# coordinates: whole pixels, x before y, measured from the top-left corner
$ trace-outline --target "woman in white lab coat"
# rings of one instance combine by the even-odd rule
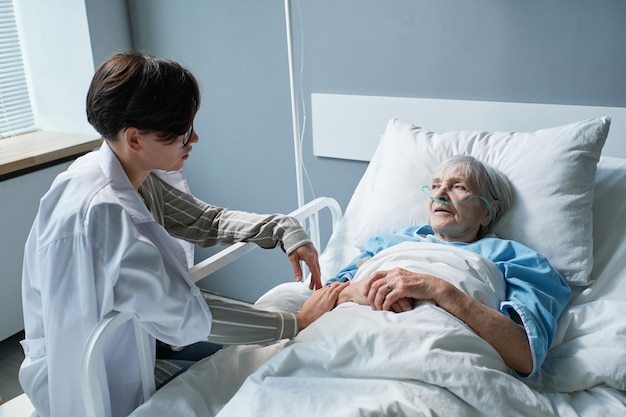
[[[198,86],[192,74],[174,62],[156,57],[128,52],[114,55],[96,71],[87,96],[88,120],[105,139],[100,149],[80,158],[56,178],[41,203],[25,248],[23,283],[25,339],[22,343],[25,354],[19,377],[23,388],[40,416],[76,417],[85,415],[80,386],[80,360],[85,341],[100,319],[112,310],[133,313],[151,336],[171,345],[183,346],[202,340],[217,332],[221,341],[228,341],[229,325],[212,326],[212,314],[224,314],[213,311],[190,278],[185,252],[174,236],[204,246],[250,240],[266,248],[280,245],[290,258],[297,280],[302,279],[298,261],[305,261],[313,274],[312,287],[321,287],[317,253],[296,220],[283,215],[260,215],[223,209],[206,204],[170,185],[155,174],[154,170],[177,171],[182,168],[198,138],[193,128],[193,120],[201,102]],[[141,388],[132,328],[125,326],[119,329],[114,343],[107,347],[101,372],[108,416],[127,416],[141,401]],[[264,335],[252,335],[250,341],[261,336],[274,340],[292,336],[335,305],[340,287],[318,290],[298,315],[266,313],[255,319],[253,311],[242,311],[234,320],[269,320],[272,324]],[[245,342],[247,337],[237,334],[236,340]]]

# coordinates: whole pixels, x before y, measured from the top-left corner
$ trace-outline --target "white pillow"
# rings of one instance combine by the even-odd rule
[[[364,177],[374,182],[369,186],[358,184],[365,196],[354,194],[352,198],[359,201],[361,207],[347,206],[346,215],[353,211],[353,218],[347,220],[356,228],[348,236],[353,235],[355,247],[361,248],[369,237],[378,232],[392,232],[410,225],[428,223],[427,198],[421,191],[422,186],[430,184],[431,176],[441,162],[456,154],[469,154],[497,168],[507,176],[513,185],[515,201],[509,212],[503,216],[493,230],[499,237],[518,241],[543,254],[571,285],[586,285],[591,282],[590,275],[593,264],[592,218],[593,188],[597,164],[609,130],[610,117],[602,117],[533,132],[479,132],[465,131],[436,133],[396,119],[390,120],[377,150],[377,158],[370,163]],[[376,174],[368,175],[369,170]]]

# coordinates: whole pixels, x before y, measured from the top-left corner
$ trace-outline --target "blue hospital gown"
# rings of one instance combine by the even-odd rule
[[[360,264],[385,249],[397,244],[407,241],[437,243],[457,246],[481,255],[490,260],[502,271],[506,284],[506,296],[500,307],[501,312],[524,326],[529,340],[533,362],[533,369],[529,375],[534,374],[545,360],[556,331],[557,321],[570,299],[571,290],[565,280],[549,263],[544,256],[518,242],[491,237],[486,237],[471,243],[443,241],[435,237],[429,224],[421,226],[411,226],[392,234],[378,234],[371,237],[364,246],[364,251],[334,277],[328,280],[326,284],[337,281],[345,282],[353,279]]]

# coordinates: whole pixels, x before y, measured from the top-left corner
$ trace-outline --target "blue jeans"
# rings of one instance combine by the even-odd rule
[[[174,378],[187,370],[192,365],[200,360],[212,355],[221,349],[224,346],[208,342],[198,342],[188,346],[178,351],[174,351],[169,346],[157,341],[156,356],[157,359],[164,360],[180,368],[177,372],[161,383],[157,388],[158,389],[166,384]]]

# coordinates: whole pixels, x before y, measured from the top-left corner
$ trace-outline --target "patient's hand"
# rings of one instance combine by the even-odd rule
[[[366,293],[366,288],[370,280],[368,279],[355,282],[351,282],[349,286],[345,287],[340,293],[337,301],[337,305],[347,302],[353,302],[364,305],[370,305]],[[413,300],[409,298],[400,298],[391,305],[390,309],[393,311],[398,313],[413,310]]]

